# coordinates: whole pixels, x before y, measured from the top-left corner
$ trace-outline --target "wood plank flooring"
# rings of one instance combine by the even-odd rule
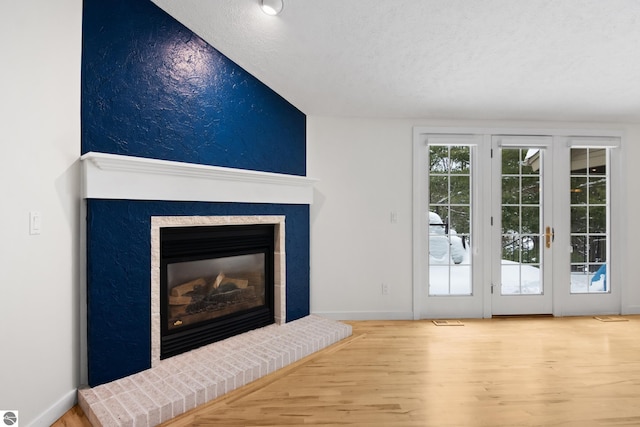
[[[431,321],[375,321],[349,322],[353,327],[353,336],[298,363],[246,386],[170,421],[164,426],[294,426],[313,425],[394,426],[640,426],[640,316],[625,316],[628,321],[602,322],[590,317],[570,318],[511,318],[464,320],[464,327],[437,326]],[[59,427],[89,426],[78,410],[68,413],[54,425]]]

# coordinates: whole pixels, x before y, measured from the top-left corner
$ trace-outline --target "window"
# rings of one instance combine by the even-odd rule
[[[571,148],[570,202],[571,232],[571,293],[596,293],[609,292],[608,270],[609,226],[609,207],[608,196],[609,192],[608,159],[608,148]]]
[[[471,164],[472,149],[468,146],[440,145],[428,145],[429,157],[429,202],[428,207],[429,235],[429,295],[470,295],[472,291],[471,246],[472,242],[471,193],[472,177]]]

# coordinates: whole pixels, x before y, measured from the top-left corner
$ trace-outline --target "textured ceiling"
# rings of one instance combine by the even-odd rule
[[[216,48],[280,94],[306,114],[357,117],[406,118],[499,119],[640,122],[640,3],[636,0],[319,0],[286,0],[283,12],[277,17],[266,16],[258,7],[259,0],[152,0]]]

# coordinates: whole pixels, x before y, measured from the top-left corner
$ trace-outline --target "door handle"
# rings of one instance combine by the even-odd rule
[[[554,241],[555,237],[555,232],[554,228],[548,226],[546,227],[545,238],[545,244],[546,248],[550,248],[551,247],[551,243]]]

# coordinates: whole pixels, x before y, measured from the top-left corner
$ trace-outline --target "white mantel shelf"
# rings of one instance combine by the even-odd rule
[[[89,152],[81,156],[83,175],[83,198],[141,200],[182,201],[268,203],[297,204],[311,204],[313,200],[313,187],[317,180],[307,177],[230,168],[103,153]]]

